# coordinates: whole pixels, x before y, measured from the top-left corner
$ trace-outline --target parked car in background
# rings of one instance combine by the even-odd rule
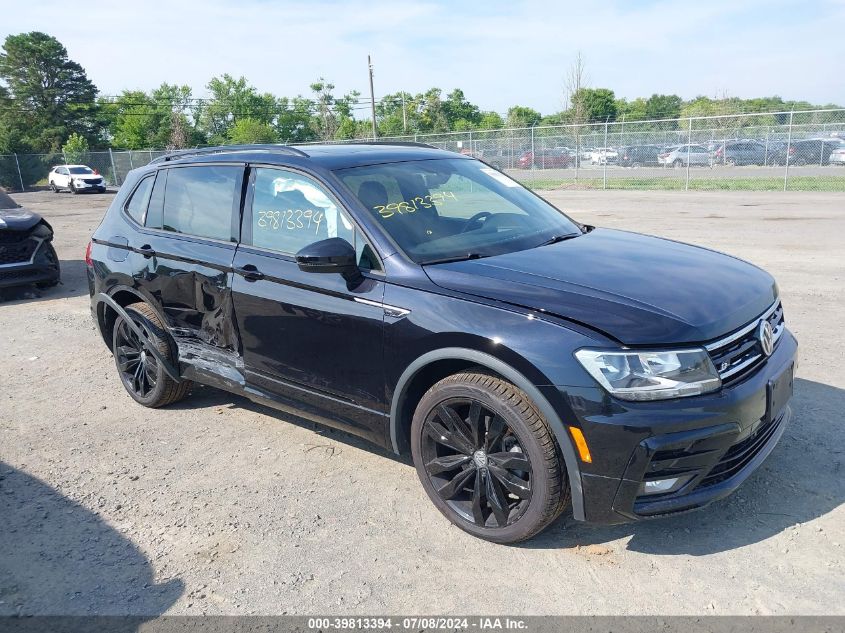
[[[96,191],[103,194],[106,190],[105,180],[96,170],[84,165],[59,165],[52,168],[48,175],[48,183],[53,192],[57,193],[64,188],[75,194],[82,191]]]
[[[829,163],[832,165],[845,165],[845,146],[833,150],[830,154],[829,159]]]
[[[691,166],[710,166],[710,154],[704,146],[695,144],[690,145],[678,145],[665,148],[658,156],[658,161],[660,165],[667,166],[682,167],[688,164]]]
[[[634,167],[651,166],[660,165],[658,157],[661,152],[661,147],[657,145],[636,145],[632,146],[626,146],[618,148],[618,165],[628,167]]]
[[[573,152],[568,148],[564,147],[530,151],[524,152],[519,158],[517,162],[517,166],[522,169],[535,167],[543,169],[554,168],[567,168],[573,166],[575,161],[575,157]]]
[[[789,157],[789,164],[794,166],[813,165],[828,165],[831,161],[831,155],[834,151],[845,148],[845,140],[834,137],[792,140],[788,143],[781,143],[773,152],[770,147],[770,164],[785,165],[787,153]]]
[[[713,155],[713,165],[765,165],[767,154],[766,146],[762,143],[756,140],[746,139],[747,140],[731,141],[727,142],[718,148]]]
[[[60,266],[58,257],[52,244],[53,230],[49,223],[38,214],[22,208],[0,209],[0,288],[32,284],[40,288],[55,286],[60,280]]]
[[[608,147],[609,148],[595,148],[591,153],[590,162],[595,165],[614,164],[618,162],[618,153],[616,149]]]
[[[498,169],[503,170],[515,167],[517,163],[518,157],[522,154],[517,154],[508,148],[494,148],[492,149],[481,149],[477,151],[473,157],[477,158]]]

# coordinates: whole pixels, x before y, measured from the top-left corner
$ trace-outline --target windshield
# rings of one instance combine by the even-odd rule
[[[83,166],[76,167],[69,167],[68,169],[70,174],[94,174],[94,172],[91,168]]]
[[[392,163],[344,169],[335,172],[405,253],[416,263],[433,263],[441,260],[483,257],[533,248],[563,236],[581,235],[580,227],[558,210],[505,175],[477,160],[461,159],[437,159]]]

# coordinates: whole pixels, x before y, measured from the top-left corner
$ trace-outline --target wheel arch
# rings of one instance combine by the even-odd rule
[[[162,323],[167,323],[158,305],[148,296],[139,290],[125,285],[115,285],[107,291],[107,296],[120,307],[125,307],[133,303],[143,302],[147,304],[155,311]],[[119,314],[107,301],[97,301],[96,313],[100,332],[107,347],[111,350],[114,324]]]
[[[585,519],[580,469],[574,448],[563,424],[559,422],[559,416],[548,400],[524,374],[500,359],[487,353],[468,348],[450,347],[431,351],[419,357],[410,364],[400,376],[392,397],[390,413],[390,440],[393,450],[399,455],[409,453],[410,421],[413,414],[413,405],[432,384],[447,376],[475,366],[483,367],[507,380],[526,393],[547,420],[563,456],[571,490],[574,517],[578,520]]]

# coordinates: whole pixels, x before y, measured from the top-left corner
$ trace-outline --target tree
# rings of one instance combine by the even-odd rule
[[[538,125],[542,119],[542,115],[537,111],[529,107],[521,106],[516,106],[510,107],[507,113],[507,127],[532,127]]]
[[[277,100],[277,115],[274,125],[278,138],[285,143],[314,141],[317,137],[312,125],[311,103],[300,95],[291,99],[284,97]]]
[[[228,141],[233,144],[242,144],[275,143],[279,141],[275,130],[270,124],[250,118],[240,118],[235,124],[231,126],[228,132]]]
[[[83,137],[76,133],[72,133],[65,144],[61,147],[67,164],[86,164],[89,151],[89,146],[87,140]]]
[[[95,101],[97,90],[80,65],[68,58],[67,49],[55,38],[39,31],[7,36],[0,54],[0,77],[7,83],[8,95],[14,102],[14,123],[21,130],[24,142],[35,150],[54,151],[58,149],[63,139],[75,132],[91,142],[98,142],[100,129]]]
[[[456,130],[465,130],[472,129],[478,126],[481,121],[481,113],[479,107],[469,102],[461,89],[456,88],[448,94],[446,99],[443,103],[443,109],[448,123],[451,129]]]
[[[478,128],[484,130],[500,129],[505,127],[505,121],[498,113],[490,111],[481,113],[481,120],[479,121]]]
[[[206,86],[213,97],[203,105],[198,114],[198,126],[212,144],[221,144],[227,142],[229,129],[241,118],[249,118],[267,124],[273,124],[278,108],[276,98],[268,93],[261,94],[242,77],[237,80],[227,74],[212,78]]]
[[[587,120],[583,102],[575,98],[588,84],[588,78],[585,61],[580,51],[578,51],[575,59],[569,69],[566,76],[564,93],[564,110],[569,112],[568,118],[572,123],[579,124],[586,122]]]
[[[594,89],[588,88],[583,88],[572,96],[573,104],[572,109],[577,109],[582,112],[586,122],[602,122],[616,119],[617,111],[615,96],[612,90],[601,88]]]
[[[649,119],[672,119],[680,117],[683,100],[677,95],[654,94],[645,101],[645,116]]]
[[[332,140],[340,138],[351,138],[356,129],[355,123],[352,114],[352,107],[358,100],[360,93],[355,90],[337,99],[333,94],[334,85],[321,77],[310,86],[314,96],[314,107],[316,111],[313,123],[315,130],[320,138],[324,140]]]

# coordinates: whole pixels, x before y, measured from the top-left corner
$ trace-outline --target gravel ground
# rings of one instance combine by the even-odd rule
[[[845,311],[845,194],[610,192],[555,191],[545,194],[581,221],[662,235],[727,251],[765,267],[778,277],[789,324],[801,342],[794,420],[768,461],[735,495],[704,510],[669,519],[618,527],[590,527],[564,517],[539,537],[519,547],[492,546],[451,527],[429,503],[412,467],[350,436],[287,417],[223,392],[197,386],[189,399],[163,410],[142,409],[123,392],[110,355],[92,328],[82,259],[85,245],[112,196],[33,193],[13,196],[18,202],[44,214],[56,230],[65,284],[54,289],[6,291],[0,310],[0,614],[317,614],[321,613],[706,614],[845,614],[843,564],[845,529],[842,412],[845,408],[845,373],[834,368],[845,344],[841,318]]]

